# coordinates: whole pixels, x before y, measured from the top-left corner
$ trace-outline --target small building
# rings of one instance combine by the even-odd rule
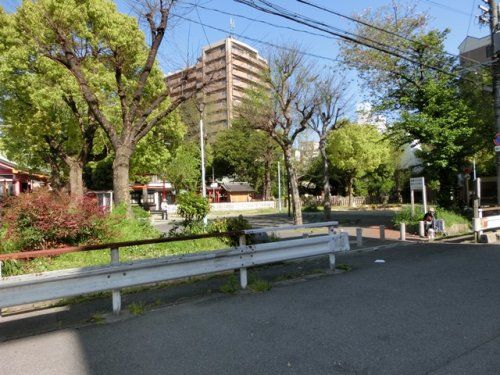
[[[171,183],[162,180],[156,176],[152,176],[150,182],[146,184],[140,184],[136,183],[131,186],[131,200],[132,204],[138,205],[150,211],[159,211],[162,200],[166,199],[168,204],[175,204],[175,190]]]
[[[229,183],[223,183],[221,186],[221,197],[225,197],[224,201],[229,202],[248,202],[252,200],[252,194],[256,192],[248,183],[244,182],[231,182]]]
[[[46,185],[48,180],[47,176],[32,173],[18,169],[16,164],[1,156],[0,157],[0,199],[1,199],[7,196],[16,196],[22,193],[30,192],[34,189]]]

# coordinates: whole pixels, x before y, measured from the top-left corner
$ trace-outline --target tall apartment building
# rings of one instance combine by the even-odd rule
[[[261,74],[268,66],[267,61],[259,55],[257,50],[233,38],[230,37],[203,48],[201,56],[196,64],[183,70],[168,74],[166,79],[171,91],[171,97],[173,101],[181,95],[188,95],[203,86],[203,82],[209,82],[196,98],[204,104],[204,117],[207,135],[212,139],[218,132],[231,126],[231,122],[235,117],[235,108],[241,103],[247,89],[256,84],[262,84]]]

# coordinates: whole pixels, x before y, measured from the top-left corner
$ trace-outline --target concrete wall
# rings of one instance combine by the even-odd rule
[[[211,208],[211,212],[232,211],[240,211],[251,210],[264,209],[275,208],[277,202],[271,201],[254,201],[252,202],[248,202],[214,203],[210,204]],[[177,212],[177,205],[168,205],[167,209],[169,214],[172,213],[172,214]]]

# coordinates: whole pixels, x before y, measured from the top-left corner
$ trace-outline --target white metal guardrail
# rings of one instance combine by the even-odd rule
[[[119,251],[117,247],[111,249],[111,265],[54,271],[1,278],[0,283],[0,308],[2,308],[102,291],[112,290],[113,313],[119,313],[121,309],[121,300],[120,289],[123,288],[239,269],[241,288],[247,288],[247,268],[270,263],[321,255],[329,255],[330,268],[335,268],[335,253],[351,250],[347,233],[335,233],[336,222],[334,222],[297,226],[255,229],[244,231],[240,238],[240,247],[180,256],[174,256],[123,263],[119,263]],[[251,245],[245,245],[245,234],[251,234],[320,227],[327,227],[329,233],[312,237]]]
[[[477,201],[474,204],[474,216],[472,224],[473,224],[473,229],[476,235],[481,235],[483,231],[500,228],[500,215],[496,215],[484,216],[484,213],[497,211],[497,214],[500,210],[500,207],[489,207],[479,208]]]

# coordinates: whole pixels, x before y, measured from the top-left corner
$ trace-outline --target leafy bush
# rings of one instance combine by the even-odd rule
[[[241,215],[237,217],[232,217],[221,219],[217,219],[212,222],[208,229],[209,234],[210,233],[237,232],[252,228],[250,222]],[[231,246],[239,246],[239,235],[233,235],[235,236],[224,237],[223,240],[226,243]],[[253,243],[251,237],[247,235],[246,238],[247,244]]]
[[[183,225],[186,227],[196,226],[196,224],[201,222],[205,216],[209,213],[210,207],[208,199],[196,194],[192,192],[187,192],[179,195],[177,202],[178,201],[177,213],[183,218]]]
[[[313,196],[306,196],[302,197],[302,211],[305,212],[319,212],[323,209],[320,206],[321,202],[318,202],[317,198]]]
[[[109,237],[109,230],[106,219],[107,214],[101,210],[94,198],[84,197],[77,201],[72,201],[67,194],[53,192],[45,189],[41,189],[31,193],[7,198],[1,209],[2,221],[5,229],[2,235],[1,252],[28,250],[34,250],[71,245],[98,243],[103,238]]]
[[[419,229],[419,221],[423,220],[424,210],[422,205],[415,205],[415,214],[413,218],[411,216],[411,207],[407,206],[402,209],[395,214],[392,220],[396,228],[400,228],[400,223],[405,221],[407,231],[411,233],[417,233]],[[466,218],[451,211],[446,210],[438,206],[435,211],[435,215],[436,219],[443,219],[447,228],[448,228],[455,224],[469,224],[469,220]]]

